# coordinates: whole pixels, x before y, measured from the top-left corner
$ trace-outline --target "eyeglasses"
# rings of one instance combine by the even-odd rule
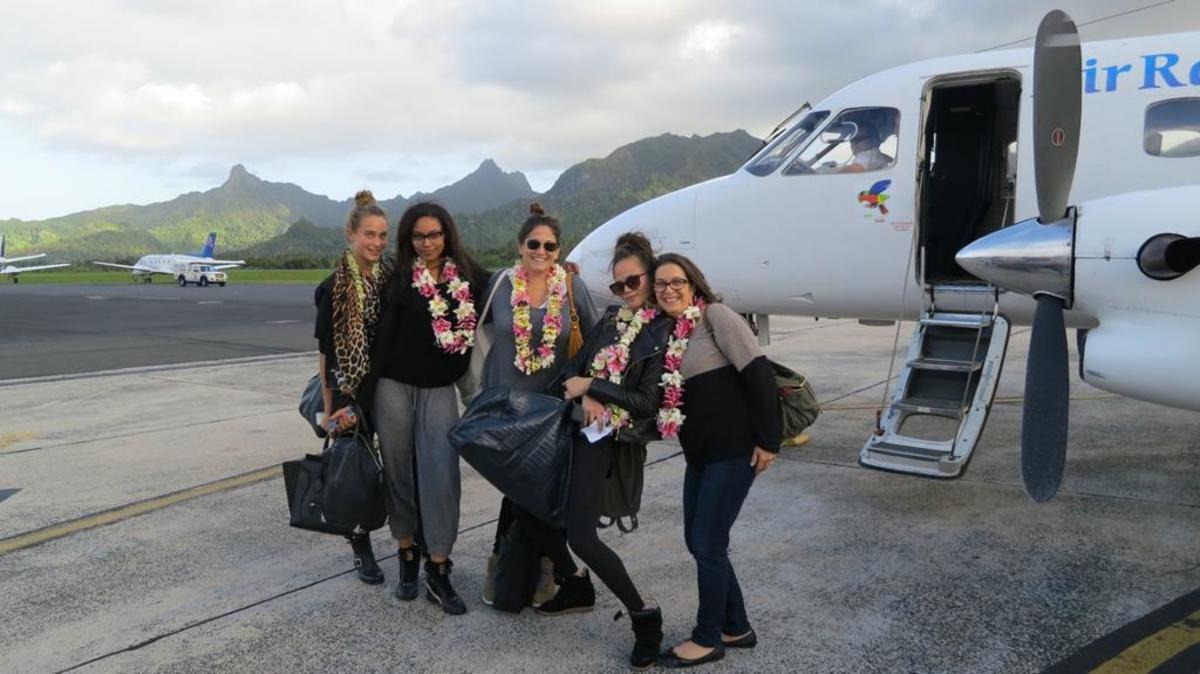
[[[613,283],[608,286],[613,295],[621,295],[626,287],[629,290],[637,290],[641,284],[641,277],[647,276],[647,272],[628,276],[623,280],[619,280]]]
[[[674,278],[669,281],[663,280],[656,280],[654,283],[654,290],[659,293],[665,291],[668,287],[677,292],[681,291],[692,283],[687,278]]]
[[[411,239],[414,245],[418,245],[426,242],[435,243],[443,239],[444,232],[440,230],[433,231],[423,234],[414,232],[411,236]]]
[[[531,239],[526,240],[525,244],[528,249],[532,251],[535,251],[544,246],[546,252],[553,253],[559,249],[559,244],[555,242],[549,241],[543,242],[539,240],[531,238]]]

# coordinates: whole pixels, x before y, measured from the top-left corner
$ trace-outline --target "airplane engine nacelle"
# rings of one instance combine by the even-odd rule
[[[1084,204],[1078,228],[1075,255],[1075,309],[1095,317],[1100,326],[1088,332],[1083,353],[1083,377],[1088,383],[1108,391],[1172,407],[1200,411],[1200,270],[1192,269],[1182,274],[1146,274],[1146,243],[1168,233],[1190,238],[1200,235],[1200,224],[1191,214],[1177,207],[1181,199],[1200,199],[1200,186],[1185,186],[1117,195]]]
[[[1200,320],[1196,321],[1196,332],[1183,332],[1174,320],[1165,325],[1146,321],[1143,315],[1131,315],[1126,318],[1106,317],[1101,327],[1088,331],[1083,350],[1082,374],[1086,382],[1098,388],[1129,397],[1177,408],[1200,411]]]

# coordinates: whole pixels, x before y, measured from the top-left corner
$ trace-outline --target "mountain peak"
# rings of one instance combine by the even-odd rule
[[[232,167],[226,182],[229,183],[237,183],[258,180],[257,177],[250,173],[242,164],[238,163]]]
[[[484,159],[475,171],[476,173],[485,171],[492,172],[502,172],[500,168],[492,158]]]

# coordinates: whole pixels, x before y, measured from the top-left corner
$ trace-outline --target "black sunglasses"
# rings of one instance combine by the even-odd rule
[[[544,246],[546,252],[553,253],[559,249],[559,244],[555,242],[543,242],[539,240],[531,238],[526,241],[525,244],[528,249],[532,251],[538,250],[539,248]]]
[[[642,273],[631,275],[627,277],[622,281],[620,280],[613,283],[608,286],[612,294],[617,295],[621,295],[624,289],[637,290],[641,284],[641,277],[649,275],[646,271]]]

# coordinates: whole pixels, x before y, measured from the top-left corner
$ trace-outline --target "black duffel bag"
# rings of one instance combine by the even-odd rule
[[[561,528],[565,526],[565,512],[570,473],[572,432],[577,432],[576,424],[570,420],[572,403],[546,394],[512,390],[503,386],[488,388],[475,397],[449,435],[449,440],[463,458],[489,482],[523,509],[543,521]]]
[[[382,466],[378,457],[366,438],[356,429],[338,436],[318,455],[307,455],[302,459],[284,462],[282,466],[289,507],[291,526],[319,532],[346,535],[359,531],[371,531],[382,527],[386,519]]]

